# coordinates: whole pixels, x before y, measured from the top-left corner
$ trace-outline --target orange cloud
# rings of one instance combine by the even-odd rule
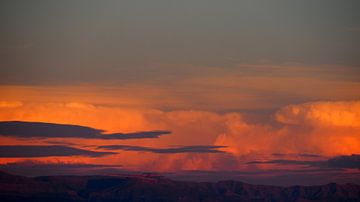
[[[19,101],[0,101],[0,108],[14,108],[19,107],[23,105],[23,103]]]
[[[290,105],[283,108],[276,113],[276,118],[279,122],[287,124],[306,125],[326,126],[333,127],[341,126],[346,127],[360,127],[360,101],[350,101],[346,102],[315,102],[298,105]]]
[[[234,116],[227,122],[227,132],[219,136],[216,141],[216,144],[223,145],[231,145],[227,150],[236,155],[243,155],[251,153],[273,153],[277,152],[288,153],[312,153],[331,156],[358,153],[360,153],[360,101],[350,101],[348,102],[316,102],[297,105],[290,105],[283,108],[278,111],[275,116],[280,123],[291,124],[289,125],[283,125],[277,128],[269,124],[263,124],[259,125],[247,123],[238,116]]]
[[[242,164],[247,160],[263,158],[268,159],[274,158],[271,154],[276,153],[293,154],[306,153],[330,156],[360,153],[359,101],[347,102],[316,102],[297,105],[291,105],[283,107],[274,115],[280,125],[270,123],[250,123],[242,113],[226,113],[222,114],[208,111],[184,110],[165,111],[151,108],[136,108],[94,105],[81,102],[51,102],[47,103],[37,102],[24,103],[20,106],[12,108],[4,107],[0,109],[0,121],[12,120],[31,121],[82,125],[105,130],[109,132],[131,132],[153,130],[171,130],[172,134],[158,139],[144,140],[92,140],[64,139],[58,138],[53,140],[75,143],[80,148],[95,148],[101,145],[117,144],[122,145],[134,145],[152,147],[165,147],[181,145],[224,145],[229,147],[220,149],[230,154],[155,154],[136,151],[121,151],[116,155],[87,160],[86,163],[113,164],[122,165],[126,168],[137,169],[165,170],[198,169],[248,169],[252,166],[256,166],[260,169],[271,169],[274,165],[246,165]],[[28,144],[29,142],[39,144],[43,140],[35,139],[30,140],[3,138],[0,144]]]

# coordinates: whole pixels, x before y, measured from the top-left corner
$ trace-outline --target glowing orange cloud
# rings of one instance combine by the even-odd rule
[[[347,102],[315,102],[298,105],[290,105],[283,108],[276,113],[276,118],[279,122],[287,124],[304,125],[328,126],[330,127],[334,126],[345,127],[360,127],[360,101],[349,101]]]
[[[231,145],[231,147],[227,150],[237,155],[242,155],[254,152],[266,153],[277,152],[289,153],[293,152],[298,153],[312,153],[331,156],[336,155],[360,153],[360,101],[350,101],[348,102],[318,102],[287,106],[281,109],[277,112],[275,117],[280,123],[289,124],[278,128],[266,124],[258,125],[246,123],[238,116],[233,116],[228,123],[228,131],[218,137],[216,144],[223,145]]]
[[[250,169],[255,166],[259,169],[270,169],[275,165],[247,165],[243,163],[255,159],[267,159],[275,158],[270,154],[277,153],[291,154],[304,153],[332,156],[348,154],[360,153],[359,101],[351,101],[347,102],[318,102],[286,106],[282,108],[274,115],[280,126],[276,126],[270,123],[250,123],[242,113],[228,113],[222,114],[206,111],[182,110],[165,111],[157,109],[101,106],[78,102],[49,103],[35,102],[28,103],[24,102],[20,105],[5,105],[0,108],[0,121],[14,120],[72,124],[88,126],[105,130],[109,132],[130,132],[161,129],[173,131],[171,135],[149,140],[88,140],[72,138],[60,138],[52,139],[53,142],[76,143],[75,147],[95,149],[99,145],[120,144],[135,145],[153,147],[164,147],[180,145],[203,145],[212,144],[229,146],[222,149],[230,154],[157,154],[135,151],[122,151],[118,154],[99,158],[70,157],[60,158],[67,161],[122,165],[126,168],[137,170],[146,169],[162,171],[189,169]],[[21,139],[1,138],[1,145],[18,144],[51,144],[41,139]]]

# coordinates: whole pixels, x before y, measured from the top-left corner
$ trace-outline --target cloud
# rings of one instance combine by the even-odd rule
[[[73,146],[79,146],[79,144],[69,141],[59,141],[53,140],[49,140],[47,141],[43,141],[44,143],[54,145],[58,145]],[[88,146],[82,145],[82,147],[86,147]]]
[[[354,155],[346,156],[345,155],[332,158],[329,159],[326,163],[327,167],[338,168],[355,168],[360,169],[360,155],[356,154],[352,154]]]
[[[281,153],[274,153],[271,155],[281,157],[297,157],[312,158],[318,158],[323,157],[323,156],[315,154],[311,154],[301,153],[298,154],[294,153],[285,154]]]
[[[18,101],[0,101],[0,108],[14,108],[23,106],[23,103]]]
[[[7,121],[3,121],[5,122],[0,122],[0,135],[5,136],[28,138],[36,137],[41,138],[75,138],[98,139],[120,139],[118,140],[127,139],[157,138],[162,135],[170,134],[170,131],[149,131],[129,133],[120,133],[104,134],[104,131],[88,127],[76,125],[62,124],[35,122],[8,121]]]
[[[303,104],[286,106],[275,112],[276,124],[270,122],[258,124],[249,122],[238,114],[227,114],[226,129],[223,133],[218,136],[215,145],[226,145],[229,147],[223,149],[237,156],[255,153],[269,154],[280,153],[289,154],[294,153],[301,154],[314,154],[322,156],[328,156],[349,155],[360,152],[360,101],[345,101],[341,102],[312,102]]]
[[[115,154],[117,153],[111,152],[99,152],[81,149],[71,147],[55,145],[18,145],[14,146],[2,145],[0,147],[0,158],[8,158],[35,157],[39,157],[62,156],[80,156],[99,157],[107,155]]]
[[[300,125],[323,126],[355,127],[360,127],[360,101],[350,101],[346,102],[314,102],[297,105],[290,105],[283,108],[276,113],[276,118],[279,122],[287,124]]]
[[[273,164],[294,165],[302,165],[313,166],[323,168],[355,168],[360,169],[360,155],[355,154],[351,155],[346,156],[346,155],[334,157],[324,161],[303,161],[295,160],[279,159],[268,161],[253,161],[246,163],[249,164]]]
[[[54,103],[24,103],[24,106],[10,109],[6,108],[0,110],[0,119],[4,121],[13,120],[19,120],[33,122],[57,123],[91,127],[91,131],[101,129],[112,133],[123,132],[129,133],[136,130],[145,131],[153,131],[158,128],[171,130],[172,135],[165,135],[155,139],[135,139],[127,141],[127,145],[136,145],[152,149],[163,148],[167,149],[168,145],[209,145],[228,146],[218,150],[226,152],[228,156],[234,156],[224,161],[224,154],[210,153],[173,153],[168,156],[153,152],[119,152],[119,154],[102,157],[100,162],[112,162],[136,169],[148,169],[166,171],[185,169],[242,169],[241,163],[256,160],[275,160],[279,158],[286,158],[292,160],[313,160],[318,157],[312,155],[319,155],[322,161],[325,157],[356,154],[360,153],[360,129],[354,121],[350,124],[339,124],[339,122],[323,121],[317,121],[315,114],[330,114],[335,117],[337,112],[332,112],[331,110],[337,111],[341,114],[345,112],[352,114],[356,111],[355,101],[343,101],[345,102],[316,102],[296,105],[292,106],[301,108],[304,112],[307,121],[299,121],[295,124],[289,124],[276,119],[276,114],[282,114],[290,106],[285,106],[276,112],[272,112],[260,121],[249,119],[245,112],[237,112],[217,113],[208,111],[186,110],[132,109],[119,106],[105,106],[101,105]],[[61,143],[64,146],[75,143],[84,148],[91,145],[95,147],[109,144],[109,140],[84,138],[74,141],[68,138],[46,139],[22,139],[15,136],[1,136],[1,140],[5,145],[24,144],[41,144],[49,140]],[[249,165],[247,169],[262,169],[275,168],[277,164]],[[112,139],[110,145],[123,145],[123,142]],[[99,130],[94,132],[106,136],[103,131]],[[339,103],[343,104],[343,108],[339,107]],[[272,154],[285,154],[283,156]],[[246,156],[246,161],[242,158]]]
[[[14,162],[12,163],[0,164],[0,169],[4,171],[20,175],[31,176],[57,175],[69,175],[100,174],[104,174],[117,173],[121,171],[121,165],[107,165],[103,164],[75,163],[51,163],[29,160],[24,161]]]
[[[317,161],[303,161],[295,160],[279,159],[275,159],[277,160],[263,161],[251,161],[246,163],[249,164],[276,164],[293,165],[311,165],[311,166],[319,164],[319,162]]]
[[[138,146],[124,145],[107,145],[105,146],[99,146],[98,149],[117,150],[134,151],[149,152],[162,154],[171,153],[225,153],[222,151],[217,149],[224,148],[225,146],[204,145],[186,146],[170,148],[154,148]]]

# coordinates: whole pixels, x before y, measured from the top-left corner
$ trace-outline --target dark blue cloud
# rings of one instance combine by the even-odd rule
[[[82,175],[86,174],[92,175],[118,173],[122,171],[122,165],[112,165],[96,164],[66,163],[47,163],[29,160],[17,162],[3,164],[0,165],[0,169],[6,172],[22,175],[29,176],[33,176],[56,175]]]
[[[247,164],[279,164],[296,165],[313,165],[317,164],[323,161],[303,161],[295,160],[279,159],[275,159],[277,160],[265,161],[255,161],[247,162]]]
[[[147,152],[158,153],[225,153],[222,151],[217,149],[224,148],[225,146],[205,145],[184,146],[180,147],[168,148],[153,148],[140,146],[122,145],[106,145],[104,146],[100,146],[98,147],[99,149],[114,150],[137,151]]]
[[[294,165],[304,165],[317,167],[326,168],[355,168],[360,169],[360,155],[356,154],[352,154],[354,155],[344,156],[346,155],[334,157],[327,160],[319,161],[303,161],[295,160],[279,159],[268,161],[253,161],[246,163],[249,164],[273,164]]]
[[[298,157],[315,158],[319,158],[323,157],[323,156],[315,154],[299,153],[286,154],[282,153],[274,153],[271,155],[281,157],[293,156]]]
[[[104,130],[94,129],[94,128],[76,125],[60,124],[51,123],[35,122],[8,121],[7,121],[5,122],[0,122],[0,135],[5,136],[25,138],[30,138],[34,137],[41,138],[75,138],[98,139],[134,139],[153,138],[157,138],[162,135],[166,135],[172,133],[169,131],[146,131],[130,133],[120,133],[104,134]]]
[[[354,155],[344,156],[340,156],[332,158],[328,160],[327,160],[326,164],[328,167],[339,168],[356,168],[360,169],[360,155],[358,154],[352,154]]]
[[[30,157],[40,157],[63,156],[83,156],[96,157],[114,154],[117,154],[113,152],[100,152],[81,149],[71,147],[55,145],[15,145],[11,146],[5,145],[7,146],[0,146],[0,158],[18,158],[25,157],[23,158]]]

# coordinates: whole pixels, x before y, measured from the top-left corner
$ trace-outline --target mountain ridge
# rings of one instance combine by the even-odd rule
[[[42,176],[33,178],[14,175],[0,171],[0,201],[4,202],[11,201],[59,201],[82,202],[88,201],[95,202],[134,201],[203,201],[211,202],[220,201],[311,201],[360,201],[360,185],[354,184],[342,184],[330,183],[325,185],[311,186],[294,186],[286,187],[262,185],[254,185],[236,181],[227,180],[214,183],[208,182],[175,181],[161,176],[145,174],[141,175],[132,175],[84,176]]]

